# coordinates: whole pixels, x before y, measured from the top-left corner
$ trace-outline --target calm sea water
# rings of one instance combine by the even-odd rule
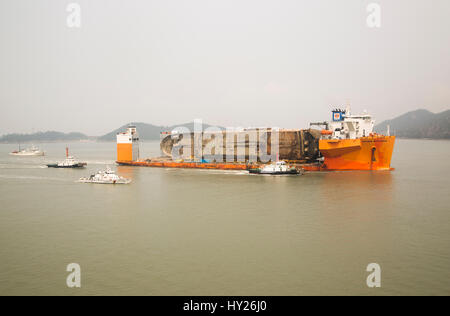
[[[450,294],[450,141],[398,140],[395,148],[392,172],[351,172],[311,173],[297,177],[250,176],[242,172],[116,167],[119,174],[133,179],[133,184],[126,186],[79,184],[74,181],[108,165],[114,166],[115,143],[70,143],[71,153],[89,163],[87,170],[63,170],[42,168],[45,163],[64,159],[65,144],[39,144],[49,154],[43,158],[20,158],[7,155],[17,146],[0,145],[0,295],[100,295],[109,294],[132,295],[281,295],[338,294],[375,295]],[[66,285],[66,266],[73,262],[81,265],[82,289],[69,289]],[[366,266],[372,262],[380,264],[382,271],[382,288],[368,289]],[[143,143],[140,150],[147,156],[159,155],[158,143]]]

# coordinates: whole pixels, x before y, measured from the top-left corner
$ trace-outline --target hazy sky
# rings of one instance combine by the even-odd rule
[[[73,1],[51,0],[0,0],[0,133],[40,131],[44,130],[79,131],[92,135],[100,135],[131,121],[168,125],[183,123],[198,118],[212,124],[227,126],[268,126],[307,128],[310,121],[330,119],[330,108],[350,102],[355,113],[366,109],[380,121],[421,107],[436,112],[450,109],[450,1],[446,0],[269,0],[83,0]],[[69,28],[66,23],[67,16],[66,7],[71,1],[81,5],[81,28]],[[381,4],[381,28],[367,27],[367,5],[373,2]]]

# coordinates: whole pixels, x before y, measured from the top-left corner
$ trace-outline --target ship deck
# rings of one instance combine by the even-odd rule
[[[124,166],[149,167],[160,168],[174,168],[197,169],[233,170],[246,170],[256,168],[262,165],[261,163],[226,162],[205,162],[183,161],[174,161],[169,158],[161,157],[148,159],[135,161],[116,161],[117,164]],[[301,168],[307,171],[320,171],[321,169],[320,165],[316,163],[307,163],[303,161],[286,161],[291,165],[297,168]]]

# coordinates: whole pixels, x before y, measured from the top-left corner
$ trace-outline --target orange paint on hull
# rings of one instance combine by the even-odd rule
[[[319,149],[324,157],[324,164],[321,169],[324,170],[390,170],[391,159],[395,141],[395,136],[372,135],[374,136],[364,137],[357,139],[329,140],[325,139],[319,140]]]
[[[132,161],[133,159],[133,155],[132,144],[130,143],[118,143],[117,146],[117,160],[120,161]]]
[[[304,170],[309,172],[313,172],[324,171],[321,165],[317,163],[313,163],[315,164],[306,164],[298,166],[300,167]]]

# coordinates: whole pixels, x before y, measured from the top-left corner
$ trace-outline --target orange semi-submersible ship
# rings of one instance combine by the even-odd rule
[[[272,129],[246,129],[236,132],[221,131],[212,136],[206,132],[201,132],[201,145],[200,155],[194,147],[185,146],[184,149],[187,159],[174,159],[170,156],[174,146],[178,146],[183,142],[192,143],[195,137],[194,133],[183,134],[170,132],[162,134],[161,150],[165,157],[146,159],[142,160],[139,156],[139,137],[135,126],[130,126],[126,132],[117,134],[117,162],[120,165],[173,168],[223,169],[228,170],[246,170],[262,164],[258,153],[258,157],[250,162],[250,147],[261,149],[260,139],[267,138],[267,151],[277,150],[276,155],[278,159],[287,161],[293,166],[310,171],[347,170],[390,170],[391,159],[395,140],[395,136],[377,134],[373,132],[374,122],[369,114],[357,115],[351,115],[350,109],[333,111],[332,121],[310,124],[325,127],[321,130],[312,129],[304,130],[282,130],[278,131],[279,145],[278,149],[272,149]],[[211,140],[218,137],[221,139],[219,148],[215,148],[215,157],[225,158],[217,160],[203,153],[210,144]],[[256,141],[249,141],[251,133],[257,133]]]
[[[326,126],[321,132],[322,137],[319,141],[319,149],[324,158],[324,162],[319,170],[390,170],[391,159],[395,141],[395,136],[390,136],[388,131],[387,136],[378,134],[373,132],[374,122],[369,114],[357,115],[351,115],[349,107],[345,110],[334,110],[331,122],[312,123],[311,125]]]

